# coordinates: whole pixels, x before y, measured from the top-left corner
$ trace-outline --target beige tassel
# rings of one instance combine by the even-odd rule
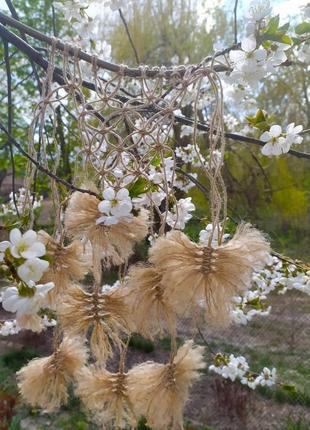
[[[63,295],[69,287],[72,281],[80,281],[85,275],[90,265],[89,256],[88,259],[84,251],[84,247],[80,240],[76,240],[67,246],[63,246],[58,243],[44,231],[39,231],[39,238],[41,242],[45,244],[47,251],[47,255],[50,260],[50,264],[48,270],[43,274],[42,283],[49,282],[54,282],[55,286],[48,294],[49,302],[52,305],[56,305],[58,301],[57,297]]]
[[[87,356],[85,348],[75,339],[65,338],[60,345],[51,356],[32,360],[17,373],[18,385],[20,392],[25,401],[35,407],[40,407],[49,412],[56,410],[62,405],[67,403],[68,395],[67,389],[69,383],[71,383],[78,372],[86,362]]]
[[[59,317],[61,325],[68,336],[86,336],[88,330],[91,326],[92,330],[90,341],[90,349],[98,361],[105,362],[105,360],[113,355],[112,345],[118,346],[121,350],[122,344],[121,335],[128,335],[131,330],[131,318],[128,307],[125,303],[122,290],[114,290],[105,294],[95,293],[88,293],[78,287],[70,289],[68,294],[64,299],[62,304],[59,308]]]
[[[112,373],[105,369],[92,366],[91,368],[85,368],[79,378],[76,393],[81,399],[88,409],[96,412],[101,423],[109,428],[118,429],[130,428],[135,427],[137,423],[137,419],[135,415],[128,384],[128,375],[122,372]]]
[[[178,351],[172,362],[165,365],[152,362],[143,363],[131,369],[128,379],[128,383],[131,388],[132,397],[132,401],[135,407],[136,415],[145,416],[148,425],[154,430],[166,430],[170,428],[178,430],[183,428],[183,408],[188,396],[189,389],[193,383],[199,376],[198,370],[204,368],[203,353],[204,348],[200,346],[196,347],[193,346],[193,341],[187,341]]]
[[[133,253],[133,248],[136,243],[144,239],[148,232],[148,212],[145,210],[141,210],[139,215],[128,221],[124,220],[120,220],[116,225],[106,226],[102,224],[97,225],[96,220],[102,215],[98,209],[99,200],[94,196],[78,192],[74,192],[71,197],[65,215],[65,226],[68,233],[71,237],[79,238],[83,236],[90,240],[93,248],[94,263],[95,271],[99,268],[102,260],[104,265],[108,268],[112,265],[119,265],[125,262],[128,257]]]
[[[171,231],[164,237],[157,239],[150,251],[150,260],[163,274],[163,281],[166,286],[165,294],[169,295],[170,301],[180,316],[198,314],[199,304],[205,308],[206,312],[205,318],[210,322],[221,325],[229,322],[233,296],[250,287],[251,283],[251,276],[254,269],[262,268],[266,263],[267,256],[270,251],[269,245],[261,233],[247,224],[243,224],[238,228],[234,237],[227,243],[216,248],[206,247],[191,242],[185,234],[179,231]]]
[[[136,328],[136,331],[145,337],[152,339],[157,335],[169,334],[175,337],[176,331],[176,314],[168,300],[170,296],[164,296],[165,287],[162,283],[162,279],[161,275],[155,267],[149,266],[137,265],[130,269],[128,278],[126,282],[126,288],[128,292],[126,300],[130,307],[132,318]]]

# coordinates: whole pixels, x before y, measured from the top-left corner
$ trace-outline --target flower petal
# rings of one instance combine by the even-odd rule
[[[256,48],[257,43],[255,37],[251,36],[246,38],[241,41],[241,47],[243,51],[248,52],[254,51]]]
[[[116,194],[116,198],[117,200],[121,200],[128,199],[129,195],[129,193],[128,189],[124,188],[120,189]]]
[[[282,131],[282,130],[281,126],[277,125],[273,125],[272,127],[271,125],[270,131],[269,131],[272,137],[276,137],[280,136],[280,135]]]
[[[10,232],[10,242],[14,245],[15,245],[19,242],[22,237],[22,235],[19,229],[15,228]]]
[[[270,132],[266,131],[260,136],[260,140],[264,142],[269,142],[267,141],[271,140],[271,136]]]
[[[98,209],[100,212],[108,214],[110,212],[111,208],[111,201],[109,200],[103,200],[105,201],[101,201],[98,205]]]
[[[9,241],[3,241],[1,242],[0,243],[0,252],[5,252],[7,248],[9,248],[11,244],[10,243]]]
[[[113,188],[111,187],[106,188],[103,192],[103,198],[106,200],[113,200],[115,197],[115,192]]]
[[[30,245],[34,242],[36,242],[37,238],[37,234],[36,232],[32,230],[28,230],[23,236],[23,241],[25,244]]]
[[[45,255],[46,251],[45,245],[43,243],[39,242],[35,242],[26,250],[20,253],[22,257],[29,259],[31,258],[40,257],[44,255]]]

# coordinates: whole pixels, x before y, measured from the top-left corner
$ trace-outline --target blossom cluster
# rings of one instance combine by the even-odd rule
[[[4,336],[4,337],[18,334],[22,329],[18,323],[16,319],[12,320],[8,320],[1,322],[0,323],[0,336]],[[44,329],[49,327],[53,327],[57,325],[57,323],[55,319],[51,319],[46,316],[48,315],[44,315],[41,319],[42,328]]]
[[[45,325],[45,319],[39,318],[37,314],[40,309],[48,306],[48,294],[54,287],[54,282],[49,282],[42,284],[36,284],[40,279],[49,266],[49,262],[41,257],[44,257],[46,253],[45,245],[39,240],[36,231],[29,230],[23,234],[16,228],[10,231],[9,241],[4,241],[0,242],[0,267],[1,271],[7,272],[10,286],[1,293],[1,298],[2,306],[6,311],[16,313],[17,322],[13,323],[7,322],[2,325],[0,331],[3,335],[16,334],[22,327],[29,328],[33,328],[37,331],[43,329]]]
[[[303,138],[300,134],[303,129],[302,125],[295,126],[295,123],[290,123],[287,127],[284,133],[280,125],[275,125],[271,126],[269,131],[265,131],[260,137],[260,140],[265,143],[261,151],[263,155],[270,156],[276,156],[289,151],[292,144],[299,144],[303,142]]]
[[[274,71],[274,68],[285,62],[287,58],[285,51],[290,48],[291,40],[288,38],[284,38],[284,43],[275,41],[263,44],[261,41],[261,36],[268,27],[266,22],[272,11],[269,0],[264,2],[260,0],[258,1],[252,1],[249,5],[246,29],[246,37],[241,40],[241,49],[233,50],[229,53],[230,60],[233,66],[233,70],[228,78],[228,82],[232,83],[235,85],[241,84],[244,88],[256,86],[259,81]]]
[[[43,272],[47,270],[49,263],[46,259],[39,258],[44,256],[46,252],[45,245],[38,240],[37,232],[29,229],[26,233],[22,234],[20,230],[15,227],[10,233],[9,241],[4,241],[0,242],[0,262],[7,260],[17,266],[17,274],[22,281],[30,285],[30,283],[39,281],[43,274]]]
[[[258,386],[265,386],[272,387],[276,382],[276,369],[274,368],[270,369],[266,367],[258,374],[251,371],[248,362],[244,356],[236,356],[236,357],[232,354],[228,355],[218,353],[214,358],[214,364],[209,366],[209,370],[221,376],[225,379],[229,379],[234,382],[234,381],[239,380],[241,384],[245,385],[254,390]]]
[[[246,325],[255,316],[269,316],[272,307],[267,305],[268,294],[274,291],[280,294],[284,294],[291,289],[305,294],[310,295],[310,270],[303,269],[292,263],[287,263],[274,256],[270,256],[269,261],[265,268],[260,271],[254,271],[252,279],[252,287],[241,296],[235,297],[235,306],[231,313],[233,321],[237,324]]]
[[[26,200],[30,198],[27,193],[25,188],[21,187],[15,194],[15,202],[14,201],[14,195],[12,191],[9,196],[10,201],[1,205],[0,213],[0,217],[6,216],[17,215],[17,212],[21,213],[23,212]],[[34,211],[42,206],[43,200],[43,196],[38,196],[40,197],[31,198],[31,204]],[[15,205],[16,201],[16,207]]]
[[[107,187],[103,192],[103,198],[105,199],[98,204],[98,209],[103,215],[97,219],[97,224],[101,224],[110,225],[117,224],[121,219],[125,219],[129,223],[133,217],[133,215],[131,212],[133,207],[131,199],[129,195],[128,189],[124,188],[119,189],[116,193],[112,187]]]

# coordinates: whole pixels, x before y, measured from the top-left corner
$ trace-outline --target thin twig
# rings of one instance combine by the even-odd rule
[[[128,25],[121,9],[120,7],[118,10],[119,14],[124,26],[128,39],[134,53],[134,55],[138,66],[140,63],[140,61],[138,53],[131,35]]]
[[[238,38],[238,29],[237,14],[238,4],[238,0],[235,0],[234,11],[234,43],[237,44]]]
[[[100,199],[100,196],[96,193],[90,190],[82,189],[77,187],[65,180],[59,177],[43,166],[36,160],[25,151],[22,147],[13,137],[8,131],[4,125],[0,122],[0,129],[6,134],[10,141],[20,152],[20,153],[33,163],[37,168],[39,170],[46,174],[57,182],[60,183],[72,191],[77,191],[95,196]]]
[[[8,133],[10,134],[12,133],[13,119],[13,111],[12,88],[12,80],[10,63],[9,54],[8,42],[5,40],[3,40],[4,46],[4,53],[6,69],[7,85],[7,123]],[[13,150],[13,146],[10,139],[8,138],[9,149],[10,155],[10,159],[12,171],[12,189],[14,206],[18,217],[20,216],[17,204],[16,196],[15,191],[15,178],[16,174],[14,154]]]

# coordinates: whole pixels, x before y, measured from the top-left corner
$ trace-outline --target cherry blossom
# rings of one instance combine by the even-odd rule
[[[40,257],[44,255],[46,251],[44,244],[37,240],[37,233],[32,230],[28,230],[26,233],[22,234],[20,230],[15,227],[10,233],[10,243],[11,241],[10,251],[13,257],[18,258],[33,258]]]
[[[267,16],[271,14],[272,8],[270,5],[270,1],[259,0],[255,0],[250,2],[248,11],[247,15],[250,20],[255,21],[260,21],[267,17]]]
[[[166,221],[168,225],[176,229],[184,230],[186,222],[190,220],[192,216],[191,212],[195,210],[195,206],[192,202],[191,197],[188,197],[184,199],[180,199],[174,206],[172,211],[168,211]]]
[[[29,286],[29,293],[22,295],[17,287],[9,287],[3,292],[2,297],[2,305],[5,310],[9,312],[14,312],[18,318],[24,315],[36,314],[38,310],[42,307],[47,305],[47,293],[54,287],[54,283],[50,282],[45,284],[40,284],[36,285],[32,282]]]
[[[118,223],[120,219],[126,219],[126,221],[130,221],[133,217],[132,210],[132,202],[129,196],[129,191],[125,188],[120,188],[117,192],[111,187],[109,187],[104,190],[103,195],[104,200],[98,204],[98,209],[103,215],[97,219],[96,223],[99,224],[112,225]]]
[[[5,252],[9,247],[10,249],[11,243],[7,241],[3,241],[1,242],[0,243],[0,262],[2,262],[4,260]]]
[[[295,123],[291,123],[287,126],[286,131],[286,140],[288,144],[299,144],[302,142],[303,138],[304,137],[300,136],[300,132],[303,130],[303,126],[301,125],[295,126]]]
[[[49,262],[45,260],[37,258],[31,258],[29,259],[28,259],[17,268],[17,273],[21,280],[28,284],[28,285],[33,282],[38,282],[41,278],[45,270],[46,271],[47,270],[49,266]]]
[[[272,125],[270,130],[265,132],[261,135],[260,140],[266,143],[260,152],[267,156],[280,155],[289,151],[290,147],[286,140],[282,134],[282,130],[281,126],[277,125]]]

